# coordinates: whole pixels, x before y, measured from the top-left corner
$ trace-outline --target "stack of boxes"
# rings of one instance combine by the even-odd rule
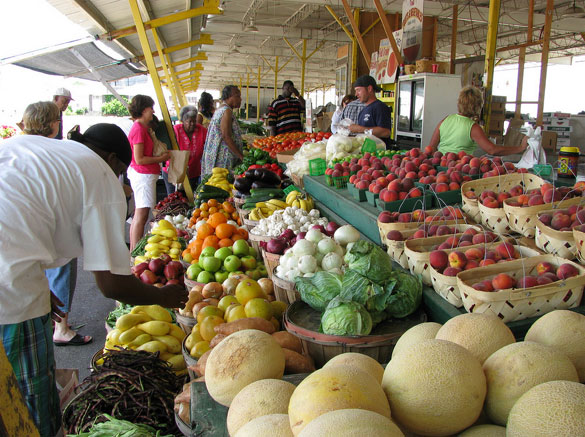
[[[507,100],[506,96],[492,96],[491,110],[489,118],[489,122],[488,137],[492,139],[496,144],[503,144],[503,139],[504,125],[506,109],[506,102]]]
[[[543,115],[543,148],[555,151],[560,149],[562,147],[570,147],[570,137],[572,129],[570,125],[570,119],[571,115],[569,113],[553,112],[545,112]]]

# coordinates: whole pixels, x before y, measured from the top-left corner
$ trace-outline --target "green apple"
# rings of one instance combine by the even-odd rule
[[[214,255],[216,251],[214,247],[210,246],[209,246],[202,250],[202,251],[200,255],[200,258],[210,256],[214,256]]]
[[[244,272],[239,270],[231,272],[228,274],[228,278],[236,275],[243,274],[244,274]]]
[[[250,246],[248,255],[249,255],[255,258],[258,258],[258,252],[254,247]]]
[[[215,281],[213,280],[215,279],[213,274],[209,272],[205,271],[202,271],[197,277],[197,282],[203,283],[207,283]]]
[[[219,259],[223,262],[228,256],[233,255],[233,253],[231,247],[223,247],[217,250],[216,249],[214,256]]]
[[[220,259],[213,256],[207,256],[201,259],[200,258],[200,263],[204,270],[210,272],[217,272],[220,268],[222,264],[221,260]]]
[[[215,281],[221,283],[227,279],[229,274],[229,272],[225,271],[219,271],[215,272]]]
[[[261,278],[261,276],[260,272],[256,269],[252,270],[246,270],[245,273],[248,276],[252,279],[257,280]]]
[[[248,256],[244,256],[240,258],[242,266],[245,270],[252,270],[256,268],[257,264],[257,262],[255,258],[249,255]]]
[[[224,261],[224,267],[228,272],[232,272],[237,271],[240,267],[242,263],[239,257],[235,255],[229,255]]]
[[[245,240],[241,239],[240,240],[236,240],[233,244],[232,251],[233,249],[233,254],[238,256],[241,257],[249,255],[249,252],[250,248],[248,244]]]
[[[186,271],[186,275],[189,280],[191,280],[195,281],[202,269],[198,264],[191,264],[187,269]]]

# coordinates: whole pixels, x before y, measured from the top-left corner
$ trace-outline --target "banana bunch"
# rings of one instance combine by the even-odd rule
[[[255,208],[251,209],[248,219],[257,221],[261,219],[266,218],[270,216],[277,210],[282,210],[289,206],[288,204],[281,200],[275,199],[271,199],[264,202],[258,202],[255,204]]]
[[[308,212],[314,209],[314,202],[312,198],[308,195],[304,195],[298,191],[294,190],[289,193],[286,198],[286,202],[287,206],[294,207],[295,206]]]
[[[139,256],[135,258],[135,265],[153,258],[158,258],[161,254],[166,253],[170,255],[173,260],[178,260],[181,252],[181,244],[178,240],[176,228],[168,221],[163,219],[156,223],[151,232],[153,235],[147,239],[147,243],[144,248],[145,252],[143,256]]]
[[[151,352],[159,352],[159,358],[170,363],[174,371],[180,374],[186,372],[186,365],[182,355],[181,345],[186,335],[179,326],[172,323],[171,315],[166,309],[158,305],[150,305],[148,306],[135,306],[129,313],[117,318],[115,329],[109,332],[106,338],[105,349],[113,349],[117,346],[137,350]],[[101,364],[99,359],[97,365]]]
[[[228,182],[227,178],[229,173],[228,169],[216,167],[212,169],[212,174],[210,178],[205,182],[208,185],[214,186],[222,189],[230,193],[231,193],[233,189],[233,185]]]

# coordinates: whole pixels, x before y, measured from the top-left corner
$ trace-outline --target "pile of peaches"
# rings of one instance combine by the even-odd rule
[[[566,209],[555,211],[551,213],[544,213],[539,215],[539,220],[545,225],[557,231],[570,231],[575,228],[581,231],[585,231],[585,207],[583,206],[573,205]]]
[[[439,210],[426,211],[424,210],[418,209],[412,212],[404,213],[385,211],[383,211],[379,214],[378,219],[381,223],[420,223],[424,222],[428,223],[432,222],[448,220],[460,220],[464,222],[464,216],[462,210],[459,208],[451,206],[447,206]]]
[[[462,172],[450,168],[445,171],[441,171],[436,176],[430,175],[419,179],[419,183],[430,185],[431,190],[438,193],[460,189],[463,182],[472,180],[471,176],[463,174]]]
[[[438,161],[435,165],[452,168],[466,174],[473,175],[482,174],[484,178],[512,173],[526,173],[527,169],[518,169],[510,162],[503,162],[500,157],[495,157],[491,159],[484,157],[479,158],[467,154],[462,150],[457,154],[451,152],[439,155],[440,151],[435,153],[433,160],[438,156]]]
[[[537,286],[549,284],[560,280],[564,280],[579,275],[578,269],[573,265],[569,263],[563,263],[557,268],[548,262],[539,262],[536,267],[536,275],[527,275],[517,280],[512,276],[506,273],[501,273],[492,278],[473,284],[472,287],[477,290],[490,292],[515,288],[529,288]]]
[[[422,224],[411,236],[405,238],[402,232],[395,230],[389,231],[386,236],[387,240],[400,241],[438,236],[443,236],[450,235],[451,237],[441,245],[441,249],[456,247],[463,247],[475,244],[488,243],[493,241],[497,238],[493,232],[480,232],[472,228],[467,229],[463,232],[459,230],[454,226],[444,225],[436,225]],[[455,235],[463,233],[460,236]]]

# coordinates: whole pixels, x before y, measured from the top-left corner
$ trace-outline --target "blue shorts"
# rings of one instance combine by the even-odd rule
[[[43,316],[13,324],[0,325],[0,338],[3,343],[8,359],[12,366],[19,386],[32,417],[42,437],[54,437],[61,427],[61,416],[60,403],[55,380],[55,366],[51,318],[49,314]]]
[[[57,268],[45,270],[45,274],[49,282],[49,289],[60,299],[64,306],[58,308],[65,313],[69,313],[71,308],[71,304],[76,285],[77,267],[77,259],[73,258],[68,264]]]

